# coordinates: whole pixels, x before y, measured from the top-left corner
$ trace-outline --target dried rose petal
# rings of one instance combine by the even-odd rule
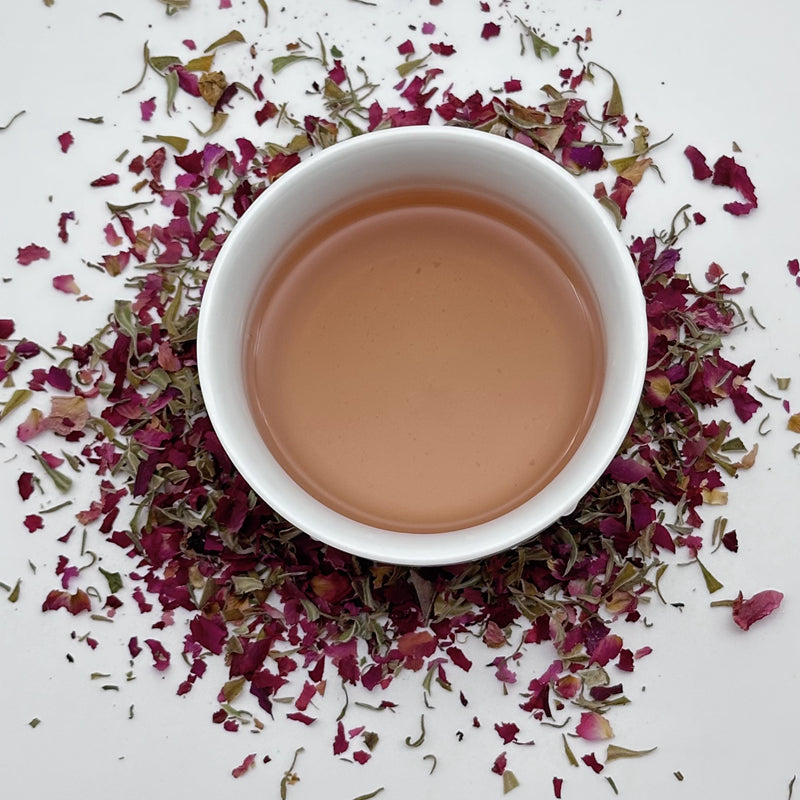
[[[28,531],[32,533],[43,528],[44,526],[44,521],[40,515],[32,514],[26,516],[23,522]]]
[[[83,589],[78,589],[75,593],[71,594],[66,591],[58,590],[51,590],[48,594],[42,606],[42,611],[55,610],[61,608],[65,608],[71,615],[76,615],[84,611],[91,611],[91,601],[87,593]]]
[[[33,407],[29,412],[25,421],[18,426],[17,431],[17,438],[23,442],[27,442],[45,429],[45,418],[41,411]]]
[[[74,142],[74,138],[70,131],[66,131],[58,136],[58,139],[62,153],[66,153]]]
[[[435,53],[442,56],[449,56],[455,53],[456,51],[454,46],[443,42],[437,43],[431,43],[429,46],[430,50]]]
[[[491,22],[486,22],[483,27],[481,34],[481,38],[487,40],[494,37],[498,36],[500,32],[500,26],[495,23]]]
[[[254,767],[256,755],[254,752],[245,757],[241,764],[234,768],[233,767],[232,774],[234,778],[239,778],[249,770]]]
[[[784,596],[781,592],[774,590],[764,590],[757,593],[750,598],[745,600],[740,591],[733,604],[733,618],[735,623],[746,632],[756,622],[768,616],[780,606]]]
[[[553,785],[554,796],[557,800],[561,800],[562,796],[563,779],[558,777],[553,777],[552,781]]]
[[[170,666],[170,655],[161,642],[154,639],[146,639],[145,641],[151,652],[153,659],[153,665],[157,671],[164,671]]]
[[[598,713],[590,711],[581,713],[581,719],[576,728],[576,733],[582,738],[588,741],[600,741],[612,738],[614,734],[612,729],[607,719]]]
[[[99,177],[91,181],[90,186],[95,187],[102,187],[119,184],[119,175],[116,173],[110,173]]]
[[[316,721],[316,718],[308,716],[308,715],[302,712],[298,711],[299,712],[293,712],[286,714],[287,718],[296,721],[300,722],[307,726],[311,724]]]
[[[684,152],[692,167],[693,177],[697,180],[705,180],[713,176],[712,170],[708,165],[705,156],[695,147],[690,145],[685,148]]]
[[[344,752],[349,748],[349,742],[346,737],[343,724],[340,720],[338,723],[337,732],[333,744],[333,755],[339,755]]]
[[[155,111],[156,107],[155,97],[152,97],[147,100],[140,102],[140,107],[141,117],[143,121],[150,121]]]
[[[508,744],[515,741],[520,728],[514,723],[496,723],[494,727],[504,744]]]
[[[723,209],[734,215],[739,216],[749,214],[758,204],[754,186],[748,175],[746,168],[739,164],[732,158],[728,156],[721,156],[715,164],[712,180],[713,185],[720,185],[735,189],[742,195],[746,202],[732,202],[723,205]]]
[[[505,92],[508,93],[518,92],[522,89],[522,85],[521,80],[517,79],[510,79],[505,81],[503,87]]]
[[[791,275],[796,277],[800,271],[800,260],[796,258],[790,259],[787,263],[787,267],[790,274]]]
[[[431,22],[423,22],[421,29],[422,34],[429,35],[434,33],[436,28],[435,24]]]
[[[0,319],[0,340],[9,339],[13,334],[15,330],[15,322],[11,319]]]
[[[16,260],[21,265],[26,266],[37,260],[48,259],[50,256],[50,251],[45,247],[37,245],[33,244],[18,248]]]
[[[604,770],[604,766],[598,762],[596,757],[593,752],[586,755],[582,756],[582,761],[588,766],[596,773],[599,773]]]
[[[54,288],[62,292],[70,294],[80,294],[81,290],[75,281],[73,274],[65,274],[56,276],[55,276],[52,281]]]
[[[499,775],[503,775],[506,770],[507,766],[507,759],[505,751],[495,758],[491,771]]]
[[[358,763],[363,765],[369,761],[372,755],[368,752],[363,750],[353,752],[353,759]]]
[[[402,55],[409,55],[414,53],[415,51],[413,44],[410,39],[407,39],[397,47],[398,52]]]
[[[59,232],[58,235],[60,240],[65,243],[68,242],[69,236],[67,229],[67,222],[75,220],[75,212],[62,212],[59,217],[58,228]]]

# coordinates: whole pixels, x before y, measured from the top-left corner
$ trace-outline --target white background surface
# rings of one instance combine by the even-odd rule
[[[23,107],[27,113],[0,135],[0,168],[5,188],[0,221],[0,278],[0,316],[16,318],[18,332],[49,345],[59,329],[78,342],[102,325],[122,285],[83,265],[108,249],[102,238],[106,201],[127,202],[126,190],[89,190],[89,180],[120,168],[114,160],[123,149],[142,153],[142,133],[191,136],[190,118],[203,128],[202,112],[181,98],[172,119],[163,115],[164,84],[152,73],[140,90],[121,95],[140,76],[142,43],[148,38],[153,53],[190,57],[180,40],[194,37],[199,49],[235,27],[258,46],[253,60],[242,45],[221,54],[228,77],[250,84],[263,71],[268,97],[291,102],[298,115],[315,106],[304,90],[319,73],[296,64],[270,84],[269,60],[299,35],[312,42],[317,30],[383,85],[377,97],[391,99],[398,44],[410,36],[422,53],[427,41],[451,41],[458,55],[431,59],[461,95],[519,76],[526,90],[515,98],[537,105],[541,83],[556,82],[558,66],[577,64],[571,47],[564,47],[553,63],[519,55],[517,32],[507,14],[518,13],[551,41],[593,28],[590,57],[617,75],[629,115],[638,114],[657,140],[674,134],[654,155],[666,182],[651,173],[633,195],[623,237],[661,230],[686,201],[709,219],[682,239],[683,267],[701,275],[713,259],[734,277],[750,273],[742,306],[754,308],[766,331],[751,323],[730,339],[736,362],[756,358],[753,382],[773,392],[770,375],[793,378],[787,397],[800,410],[799,290],[785,268],[787,259],[800,255],[797,216],[800,162],[795,153],[800,110],[795,98],[796,62],[793,35],[800,27],[800,6],[776,0],[759,3],[676,0],[670,3],[613,2],[492,3],[491,14],[481,14],[477,1],[379,3],[379,8],[341,0],[271,3],[268,29],[257,1],[236,2],[230,11],[196,0],[192,9],[167,18],[157,0],[15,4],[13,25],[3,27],[0,125]],[[797,746],[799,625],[796,501],[800,467],[780,404],[765,399],[765,406],[739,433],[762,448],[755,468],[732,483],[726,515],[739,534],[740,553],[721,551],[705,561],[725,586],[713,599],[775,587],[787,595],[781,610],[746,634],[734,626],[727,609],[714,609],[696,567],[670,569],[662,586],[668,601],[686,604],[682,612],[655,599],[645,612],[654,627],[626,626],[626,646],[655,649],[624,682],[632,704],[609,714],[619,746],[659,749],[644,759],[611,763],[601,775],[567,764],[558,732],[528,721],[484,664],[497,654],[476,647],[470,675],[450,671],[455,693],[433,690],[434,711],[424,709],[419,674],[405,675],[384,697],[400,704],[396,714],[354,708],[354,699],[378,703],[384,696],[351,696],[345,727],[365,725],[382,737],[371,761],[363,767],[332,756],[331,745],[344,696],[332,676],[316,723],[309,728],[284,719],[281,707],[262,733],[226,733],[210,722],[224,667],[212,660],[208,675],[183,699],[174,692],[186,673],[176,655],[168,672],[157,674],[140,655],[130,682],[126,642],[132,634],[147,639],[150,621],[128,612],[110,624],[38,610],[49,588],[70,514],[29,535],[20,522],[36,509],[18,502],[15,431],[18,415],[0,426],[0,508],[0,581],[12,585],[22,577],[21,599],[13,605],[0,593],[0,789],[6,797],[121,798],[183,796],[274,797],[296,747],[304,746],[288,797],[348,800],[383,786],[381,797],[501,797],[502,781],[489,768],[503,749],[521,785],[511,797],[552,797],[552,776],[565,778],[563,797],[613,797],[609,775],[624,798],[785,798],[800,764]],[[710,157],[731,153],[734,139],[759,195],[759,209],[748,218],[734,219],[720,209],[733,193],[693,182],[682,149],[693,143]],[[535,747],[503,746],[491,725],[514,719]],[[51,289],[52,276],[69,272],[94,300],[84,304]],[[52,249],[51,258],[22,269],[15,261],[16,249],[33,241]],[[78,217],[67,246],[56,240],[58,214],[73,209]],[[519,687],[546,668],[551,654],[531,651]],[[255,134],[254,125],[234,114],[221,140]],[[138,103],[155,95],[160,108],[151,124],[141,122]],[[250,752],[258,753],[256,768],[237,781],[229,773]],[[179,653],[183,630],[179,619],[161,638]],[[126,568],[121,550],[100,552],[109,571]],[[487,20],[501,22],[503,34],[487,43],[479,37]],[[425,711],[427,738],[419,749],[404,746],[405,737],[416,738]],[[93,498],[92,480],[77,487],[75,508]],[[407,29],[430,19],[438,28],[432,38]],[[56,137],[70,129],[77,141],[62,155]],[[574,740],[577,755],[594,750],[602,761],[605,748]],[[761,438],[755,429],[769,411],[771,433]],[[95,651],[77,639],[90,631],[101,643]],[[77,116],[105,116],[102,127],[76,121]],[[462,690],[471,704],[462,709],[457,691]],[[432,776],[426,754],[439,759]],[[98,17],[107,10],[125,21]],[[93,671],[112,676],[92,681]]]

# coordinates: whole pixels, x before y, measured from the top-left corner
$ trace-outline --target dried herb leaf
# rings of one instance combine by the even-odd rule
[[[46,459],[33,448],[28,446],[41,466],[51,479],[58,490],[63,493],[67,492],[72,487],[72,479],[50,466]]]
[[[217,48],[225,45],[237,43],[245,43],[245,38],[238,30],[234,29],[227,34],[212,42],[209,46],[205,48],[204,53],[208,53]]]
[[[210,54],[194,58],[185,64],[185,69],[191,72],[208,72],[212,67],[215,56],[215,52]]]
[[[430,54],[429,54],[421,58],[406,61],[399,65],[396,70],[401,77],[405,77],[412,72],[418,69],[425,64],[428,59]]]
[[[702,574],[708,590],[711,595],[725,586],[716,579],[699,559],[696,560],[701,569]]]
[[[423,756],[423,760],[431,760],[432,762],[429,774],[433,774],[434,770],[436,769],[437,763],[437,759],[435,755],[431,754],[426,754],[428,755]]]
[[[14,586],[11,590],[7,598],[8,601],[12,603],[16,603],[19,599],[21,587],[21,579],[17,579],[17,580]]]
[[[655,747],[644,750],[633,750],[615,745],[608,745],[606,760],[607,763],[617,759],[626,758],[638,758],[649,754],[653,752],[658,748]]]
[[[258,0],[258,4],[262,9],[264,13],[264,27],[267,28],[269,23],[269,9],[267,4],[265,0]]]
[[[24,405],[33,394],[32,390],[26,389],[16,389],[12,394],[10,398],[6,401],[0,414],[0,420],[2,420],[16,409]]]
[[[420,735],[417,739],[412,741],[410,736],[407,736],[405,740],[405,744],[410,747],[418,747],[424,742],[425,738],[425,733],[424,714],[423,714],[420,721],[421,727],[421,731]]]
[[[578,767],[579,765],[578,761],[567,740],[566,735],[562,733],[562,740],[566,756],[570,764],[575,767]]]
[[[8,129],[13,123],[13,122],[26,113],[26,110],[21,110],[12,116],[8,122],[0,127],[0,131],[4,131]]]
[[[379,788],[369,793],[360,795],[352,800],[370,800],[375,797],[384,790],[384,787],[379,787]]]
[[[123,588],[123,581],[119,572],[111,572],[107,571],[101,567],[98,567],[99,571],[105,577],[109,587],[109,591],[113,594],[119,591]]]
[[[518,780],[515,775],[511,770],[506,769],[503,773],[502,777],[503,783],[503,794],[507,794],[520,785]]]
[[[309,60],[319,61],[319,59],[315,57],[301,54],[291,54],[289,55],[276,57],[272,59],[272,73],[277,74],[287,67],[297,62]]]
[[[161,135],[151,136],[145,135],[143,138],[143,142],[160,142],[166,144],[181,154],[185,151],[189,143],[189,139],[182,137]]]

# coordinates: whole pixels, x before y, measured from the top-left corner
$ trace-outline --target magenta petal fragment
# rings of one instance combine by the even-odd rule
[[[58,140],[63,153],[67,152],[74,141],[73,135],[68,130],[58,136]]]
[[[498,36],[500,32],[500,26],[493,22],[489,22],[484,24],[481,34],[481,38],[488,40],[489,39]]]
[[[711,177],[713,173],[711,169],[708,165],[705,156],[695,147],[690,145],[685,148],[684,153],[688,159],[692,167],[693,177],[697,180],[705,180]]]
[[[741,628],[746,631],[756,622],[768,616],[780,606],[784,596],[781,592],[774,590],[764,590],[747,599],[743,599],[741,591],[733,604],[733,620]]]
[[[234,778],[239,778],[254,766],[256,754],[252,753],[247,755],[241,764],[234,768],[231,773]]]
[[[48,259],[50,256],[50,251],[45,247],[33,244],[18,248],[16,261],[21,265],[26,266],[37,260]]]

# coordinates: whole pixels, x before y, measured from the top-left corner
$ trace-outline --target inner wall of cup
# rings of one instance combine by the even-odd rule
[[[229,271],[223,307],[208,310],[224,316],[228,324],[221,330],[223,348],[215,351],[215,368],[223,371],[222,381],[232,390],[225,393],[226,406],[211,417],[229,427],[220,436],[246,451],[237,465],[257,491],[261,488],[272,498],[275,510],[309,532],[332,543],[370,555],[372,529],[343,518],[312,499],[283,473],[256,432],[245,398],[241,344],[251,302],[264,278],[264,265],[291,243],[302,220],[314,220],[353,199],[391,187],[442,183],[483,192],[523,210],[533,203],[539,220],[565,242],[585,271],[602,311],[612,306],[614,315],[604,317],[606,328],[607,370],[596,418],[601,422],[590,430],[578,454],[552,483],[520,508],[505,515],[519,531],[509,540],[502,518],[457,534],[474,550],[483,536],[491,533],[490,550],[523,540],[525,525],[554,521],[577,502],[576,489],[588,490],[586,462],[594,459],[600,466],[589,479],[592,483],[611,455],[605,430],[617,418],[630,390],[631,368],[613,354],[629,351],[628,337],[635,334],[635,310],[621,307],[620,298],[630,294],[630,288],[612,278],[618,271],[619,250],[613,248],[613,238],[598,219],[589,199],[577,204],[572,179],[551,164],[539,164],[516,144],[484,140],[489,134],[470,134],[455,141],[449,136],[416,138],[410,132],[406,138],[373,133],[363,141],[336,145],[336,159],[323,152],[296,168],[291,180],[283,178],[264,194],[232,232],[229,243],[244,263],[225,265],[225,250],[214,270]],[[262,225],[257,204],[269,205],[270,225]],[[396,559],[409,562],[400,543]],[[441,556],[433,555],[429,563],[443,563]],[[385,533],[399,541],[408,535]],[[452,538],[450,534],[437,534],[433,539]],[[540,187],[536,196],[531,195],[533,184]]]

